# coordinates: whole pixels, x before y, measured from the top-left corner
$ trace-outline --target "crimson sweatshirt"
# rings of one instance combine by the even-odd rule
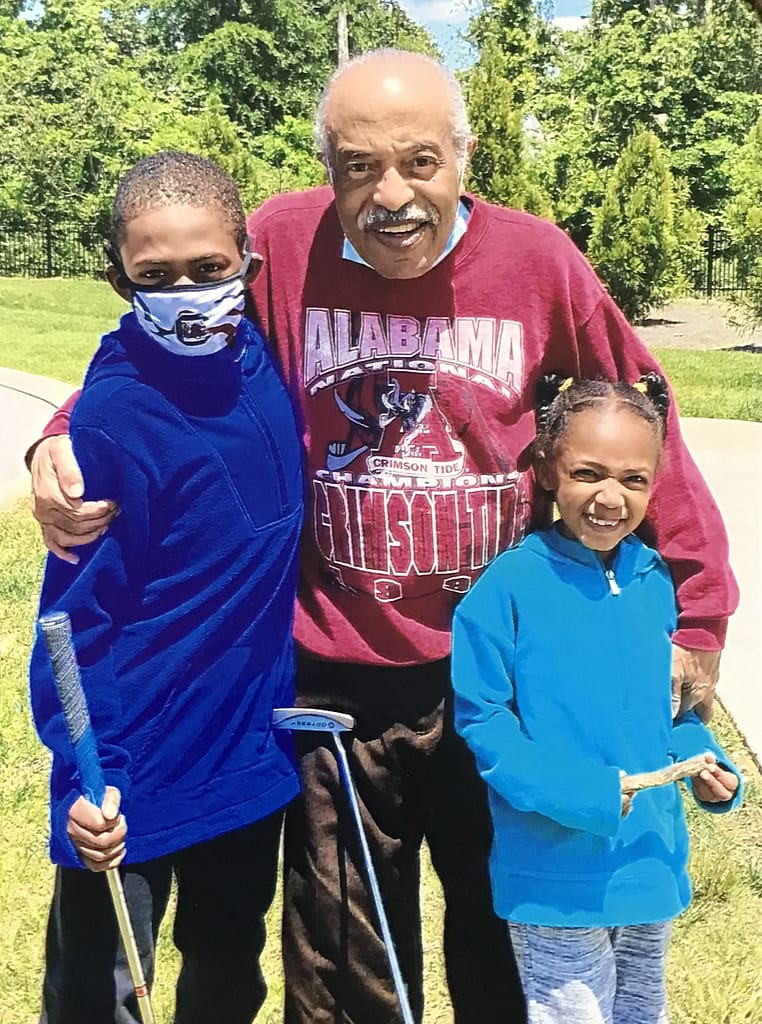
[[[568,236],[547,221],[465,197],[472,211],[466,235],[446,258],[420,278],[388,281],[366,266],[342,258],[343,236],[330,187],[272,197],[249,218],[249,231],[265,265],[251,287],[257,316],[279,357],[295,405],[307,455],[308,505],[295,633],[299,645],[316,658],[374,664],[418,664],[449,654],[452,611],[491,559],[524,535],[538,506],[524,452],[535,434],[533,398],[538,377],[548,371],[632,381],[658,366]],[[662,468],[655,488],[645,535],[667,561],[677,589],[680,618],[674,641],[688,648],[711,650],[723,645],[727,619],[737,604],[737,588],[729,566],[727,538],[718,509],[683,442],[673,402]],[[64,423],[57,415],[44,433],[61,433]]]

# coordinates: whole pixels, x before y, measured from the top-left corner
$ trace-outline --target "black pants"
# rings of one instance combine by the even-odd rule
[[[354,715],[358,726],[346,746],[387,914],[416,1020],[423,1012],[423,958],[419,894],[421,845],[425,837],[445,896],[444,950],[448,985],[457,1024],[522,1024],[527,1016],[506,925],[493,913],[487,863],[492,831],[485,790],[468,749],[453,729],[448,660],[399,670],[300,659],[297,686],[300,704],[346,711]],[[399,1024],[400,1015],[384,950],[368,891],[355,826],[340,781],[331,742],[319,734],[297,733],[303,793],[287,810],[286,825],[283,951],[286,982],[286,1024]]]
[[[177,908],[172,937],[183,959],[177,984],[175,1024],[251,1024],[265,998],[266,988],[258,961],[265,941],[265,916],[274,896],[282,811],[262,821],[160,859],[120,869],[143,969],[149,988],[153,980],[157,932],[167,906],[173,872],[177,881]],[[138,1024],[140,1016],[104,875],[83,870],[58,868],[48,927],[41,1024]]]

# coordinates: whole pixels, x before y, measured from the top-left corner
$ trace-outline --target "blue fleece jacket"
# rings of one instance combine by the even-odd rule
[[[532,534],[496,560],[457,608],[454,621],[452,664],[456,726],[471,747],[488,788],[494,827],[491,874],[496,913],[509,920],[536,925],[605,927],[666,921],[689,905],[688,838],[681,796],[675,783],[635,795],[630,814],[622,819],[620,773],[646,772],[709,750],[727,766],[733,767],[693,711],[671,721],[671,635],[676,625],[675,595],[668,570],[658,554],[630,535],[617,548],[608,578],[598,554],[553,529]],[[721,805],[704,804],[708,810],[727,810],[741,799],[740,788],[733,800]]]
[[[127,826],[127,862],[150,860],[259,820],[284,806],[299,791],[290,741],[271,729],[272,707],[292,703],[294,664],[291,638],[303,504],[302,459],[291,403],[262,340],[248,320],[240,325],[233,348],[193,359],[171,354],[149,339],[130,312],[101,343],[72,416],[71,437],[90,497],[114,497],[122,510],[103,538],[81,549],[77,567],[48,557],[40,600],[40,613],[55,609],[69,612],[84,687],[107,783],[121,789]],[[30,670],[32,708],[39,735],[53,753],[51,777],[51,858],[61,865],[82,866],[66,832],[68,813],[81,788],[44,644],[36,638]]]

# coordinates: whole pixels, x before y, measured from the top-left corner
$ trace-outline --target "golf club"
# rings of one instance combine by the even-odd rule
[[[319,709],[291,707],[274,709],[272,722],[274,728],[292,731],[325,732],[332,733],[341,778],[347,794],[358,834],[369,885],[374,903],[401,1012],[403,1024],[415,1024],[388,922],[361,817],[359,805],[349,766],[346,751],[339,737],[339,733],[351,731],[356,724],[352,715]]]
[[[55,680],[86,798],[97,807],[101,806],[105,793],[105,784],[74,650],[69,615],[64,612],[53,612],[39,618],[39,626],[51,660]],[[145,981],[118,868],[111,868],[105,872],[123,945],[125,949],[134,990],[143,1024],[156,1024],[148,989]]]

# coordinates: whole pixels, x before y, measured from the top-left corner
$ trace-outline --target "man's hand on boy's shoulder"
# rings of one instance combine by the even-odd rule
[[[84,796],[80,796],[69,811],[67,832],[83,863],[88,869],[98,872],[105,871],[118,866],[125,855],[125,842],[127,831],[125,819],[120,813],[121,794],[115,787],[107,786],[103,802],[100,808],[89,802]]]
[[[708,762],[707,766],[699,775],[694,777],[692,781],[693,792],[696,799],[705,803],[723,803],[732,799],[738,789],[739,781],[737,775],[716,762],[714,754],[708,752],[706,755]]]
[[[36,447],[31,462],[33,514],[40,524],[44,541],[49,550],[64,561],[74,564],[79,563],[79,557],[67,548],[91,543],[105,532],[117,511],[117,505],[110,500],[83,502],[84,484],[68,435],[60,435],[43,439]]]

